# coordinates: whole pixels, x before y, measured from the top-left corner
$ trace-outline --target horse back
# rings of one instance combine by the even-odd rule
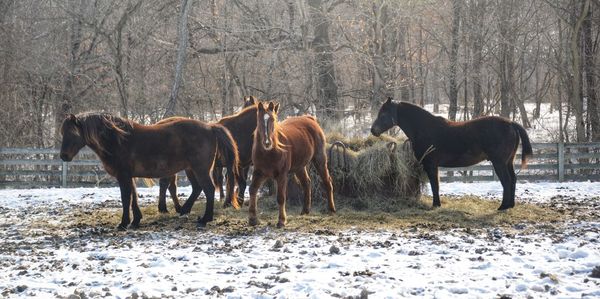
[[[303,167],[313,158],[315,151],[324,149],[325,143],[325,136],[323,131],[314,117],[310,116],[290,117],[279,124],[279,129],[281,133],[280,139],[283,147],[292,154],[292,169],[299,167]]]
[[[158,176],[162,176],[166,173],[173,173],[186,168],[190,161],[200,159],[204,162],[212,164],[214,160],[216,140],[210,124],[195,120],[183,118],[171,119],[162,123],[148,126],[140,125],[135,126],[127,145],[129,149],[133,172],[139,174],[138,176],[153,177],[155,173],[164,173]]]
[[[513,156],[519,141],[518,136],[511,121],[500,117],[488,116],[464,122],[448,122],[446,127],[434,131],[425,144],[432,144],[435,149],[432,153],[432,157],[440,161],[441,166],[453,167],[464,166],[475,164],[483,160],[490,160],[499,159],[506,160]]]

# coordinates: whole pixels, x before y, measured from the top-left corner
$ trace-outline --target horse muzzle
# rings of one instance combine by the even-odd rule
[[[74,156],[71,156],[65,153],[61,153],[60,156],[61,160],[67,162],[68,162],[72,161],[73,157]]]
[[[381,135],[381,131],[376,127],[372,127],[371,130],[371,134],[375,136],[375,137],[379,137]]]

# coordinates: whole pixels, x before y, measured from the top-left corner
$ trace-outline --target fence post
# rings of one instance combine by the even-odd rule
[[[67,176],[68,166],[67,162],[62,161],[62,174],[61,178],[62,182],[62,187],[65,188],[67,187]]]
[[[564,152],[565,148],[564,144],[561,140],[558,144],[557,148],[558,160],[558,178],[559,182],[563,182],[565,173],[564,174],[565,154]]]

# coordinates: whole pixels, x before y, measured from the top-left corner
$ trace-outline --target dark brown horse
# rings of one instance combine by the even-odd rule
[[[238,147],[240,167],[243,171],[237,177],[239,204],[243,203],[244,193],[247,185],[246,181],[251,159],[253,135],[256,125],[257,100],[252,96],[244,97],[244,105],[242,111],[230,116],[222,118],[219,123],[229,130]],[[186,201],[183,208],[179,206],[177,195],[176,175],[160,179],[159,203],[158,207],[160,212],[167,212],[166,203],[166,190],[168,189],[172,197],[176,211],[182,214],[190,213],[193,202]],[[219,158],[216,162],[213,178],[218,189],[223,180],[222,171],[223,164]],[[227,168],[227,197],[223,206],[231,206],[234,192],[229,190],[233,185],[233,180],[230,180],[231,174],[231,169]],[[168,121],[168,119],[158,122]]]
[[[380,109],[378,115],[371,128],[372,135],[378,136],[397,124],[410,140],[416,157],[421,160],[425,171],[429,178],[433,196],[433,207],[440,207],[438,167],[460,167],[473,165],[484,160],[490,160],[503,186],[503,198],[499,211],[514,207],[515,201],[516,174],[513,166],[513,162],[520,140],[522,144],[522,167],[526,166],[528,156],[532,155],[532,150],[529,138],[524,128],[520,125],[500,117],[488,116],[464,122],[454,122],[433,115],[427,111],[413,104],[401,102],[396,104],[389,98]]]
[[[136,188],[132,178],[136,177],[155,178],[173,175],[179,171],[185,170],[192,174],[190,180],[193,190],[188,200],[195,199],[203,190],[207,198],[206,210],[203,217],[198,219],[198,225],[203,226],[208,222],[213,220],[214,188],[211,173],[217,154],[221,155],[237,176],[238,158],[236,144],[226,128],[217,124],[208,124],[198,121],[186,119],[176,119],[164,124],[145,126],[132,121],[108,114],[88,113],[90,114],[69,115],[64,121],[61,128],[63,137],[60,156],[63,161],[71,161],[81,148],[87,145],[98,155],[108,173],[116,178],[120,186],[123,211],[121,222],[117,228],[124,230],[130,223],[130,207],[133,211],[132,227],[138,227],[142,216],[138,205]]]
[[[327,167],[326,142],[324,133],[314,117],[310,116],[293,117],[287,119],[279,124],[277,120],[277,115],[279,104],[270,103],[258,103],[256,131],[254,135],[254,142],[252,150],[252,159],[254,167],[252,182],[250,186],[249,225],[257,225],[257,192],[265,180],[269,178],[274,178],[277,184],[277,199],[279,207],[279,218],[277,227],[283,227],[286,223],[286,211],[285,207],[287,192],[288,174],[293,174],[298,178],[305,193],[302,214],[309,214],[311,206],[311,186],[308,171],[309,162],[312,162],[322,180],[328,200],[328,206],[330,213],[335,213],[332,182]]]

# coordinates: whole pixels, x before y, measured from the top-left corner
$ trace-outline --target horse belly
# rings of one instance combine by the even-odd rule
[[[169,176],[173,175],[187,167],[184,164],[160,159],[154,160],[134,161],[133,166],[132,176],[137,177],[157,178]]]
[[[461,167],[470,166],[478,163],[482,161],[487,159],[487,155],[482,152],[473,153],[475,152],[466,152],[461,154],[455,155],[445,155],[439,159],[439,166],[446,167]]]

